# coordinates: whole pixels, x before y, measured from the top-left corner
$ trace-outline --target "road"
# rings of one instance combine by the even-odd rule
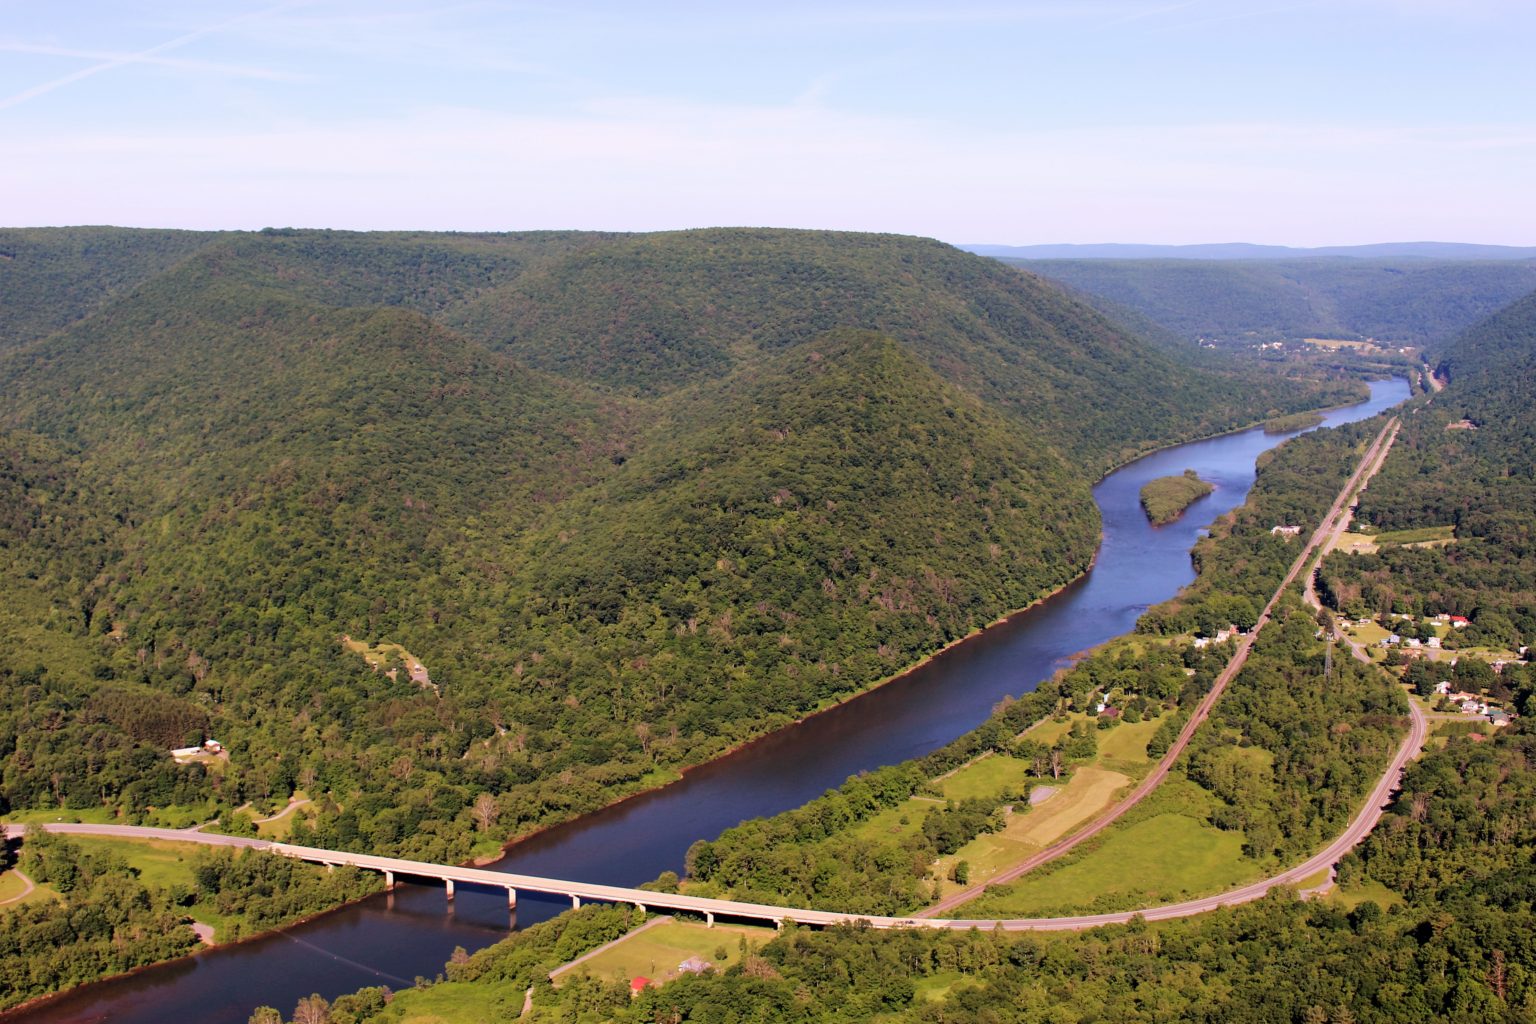
[[[1335,863],[1374,829],[1398,784],[1406,764],[1420,752],[1429,731],[1425,714],[1410,700],[1411,729],[1389,765],[1343,833],[1307,861],[1271,877],[1224,893],[1175,904],[1105,914],[1019,919],[941,919],[931,916],[943,907],[930,908],[926,915],[900,918],[781,907],[503,873],[476,868],[434,864],[342,851],[323,850],[248,838],[147,827],[60,823],[41,826],[49,832],[200,843],[204,845],[265,850],[318,863],[355,866],[370,870],[506,889],[510,898],[515,890],[566,895],[577,905],[582,899],[687,911],[713,919],[713,915],[823,926],[862,923],[879,928],[921,927],[950,929],[1077,930],[1140,919],[1163,920],[1190,916],[1259,899],[1277,886],[1293,886]],[[1156,786],[1246,656],[1254,636],[1271,615],[1279,598],[1318,549],[1348,521],[1339,514],[1384,459],[1399,424],[1395,418],[1383,429],[1261,614],[1259,624],[1245,640],[1166,757],[1130,797],[1094,826],[1075,837],[1066,848],[1096,834]],[[26,827],[4,826],[6,838],[20,838]],[[1016,877],[1029,867],[1013,869],[1007,877]]]
[[[1017,865],[950,896],[919,912],[916,917],[935,917],[979,897],[987,886],[1004,884],[1062,856],[1106,830],[1155,790],[1166,777],[1231,680],[1243,667],[1257,635],[1270,620],[1277,602],[1321,547],[1331,542],[1356,493],[1379,468],[1395,436],[1399,422],[1395,416],[1386,424],[1366,452],[1264,608],[1252,630],[1241,640],[1236,652],[1156,767],[1123,799],[1088,827],[1043,849]]]
[[[23,884],[23,890],[16,895],[0,901],[0,906],[5,906],[23,900],[35,890],[35,883],[24,873],[20,869],[12,868],[11,873],[20,878]]]

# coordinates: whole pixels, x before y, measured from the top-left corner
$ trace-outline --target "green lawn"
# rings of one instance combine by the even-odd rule
[[[133,840],[78,836],[69,836],[70,841],[84,850],[116,853],[139,872],[139,879],[147,886],[167,887],[177,884],[194,887],[191,860],[197,847],[192,844],[158,840]]]
[[[23,898],[17,898],[27,887],[20,873],[14,870],[0,872],[0,913],[10,909],[46,900],[58,899],[58,893],[47,885],[37,885]]]
[[[1147,752],[1147,744],[1158,727],[1160,720],[1153,719],[1135,723],[1124,723],[1099,733],[1099,759],[1104,766],[1123,771],[1151,764]]]
[[[1032,807],[1020,805],[1001,832],[981,834],[953,854],[936,861],[935,872],[941,881],[941,896],[947,896],[963,888],[950,879],[952,868],[962,859],[970,866],[968,885],[984,882],[1098,817],[1132,781],[1128,776],[1096,767],[1079,767],[1072,777],[1045,803]]]
[[[1384,532],[1376,534],[1373,539],[1381,545],[1394,544],[1401,545],[1454,541],[1454,525]]]
[[[901,834],[909,834],[920,827],[924,816],[928,810],[939,804],[935,801],[912,798],[894,807],[883,810],[852,828],[851,834],[860,838],[872,839]]]
[[[1348,888],[1337,886],[1326,897],[1328,901],[1349,910],[1368,900],[1375,902],[1384,910],[1404,902],[1401,895],[1382,884],[1373,880],[1368,880]]]
[[[1074,720],[1080,720],[1086,716],[1079,715],[1068,715],[1061,719],[1049,718],[1043,719],[1024,732],[1023,736],[1048,746],[1053,745],[1069,732]]]
[[[1004,891],[989,893],[954,912],[959,917],[1016,917],[1049,916],[1159,904],[1215,893],[1260,877],[1262,867],[1242,856],[1243,836],[1237,832],[1222,832],[1178,804],[1193,805],[1212,798],[1190,783],[1170,780],[1150,799],[1169,809],[1126,825],[1118,825],[1088,851],[1075,855],[1059,867],[1036,872],[1009,885]]]
[[[193,855],[200,848],[194,844],[160,840],[133,840],[78,836],[70,836],[70,840],[86,850],[112,851],[123,857],[130,866],[138,871],[139,881],[147,887],[168,888],[179,884],[192,892],[196,889],[192,868]],[[216,932],[227,932],[229,926],[239,915],[222,915],[202,903],[195,903],[184,912],[195,921],[213,927]]]
[[[557,974],[554,984],[559,985],[566,978],[582,974],[613,981],[627,981],[641,975],[660,983],[679,975],[678,965],[692,957],[699,957],[722,970],[740,961],[743,939],[750,949],[761,946],[777,935],[773,928],[730,925],[718,925],[712,929],[702,923],[671,921],[632,934],[575,967]]]
[[[947,971],[914,978],[914,1003],[935,1002],[942,1001],[957,989],[980,987],[980,982],[957,971]]]
[[[473,983],[461,982],[445,982],[422,988],[410,988],[397,993],[388,1007],[380,1014],[370,1019],[377,1024],[483,1024],[490,1021],[509,1021],[519,1016],[524,1002],[524,991],[506,982],[478,981]]]
[[[1006,755],[998,754],[981,758],[953,773],[939,783],[939,787],[945,798],[957,801],[975,798],[999,798],[1012,791],[1017,791],[1026,786],[1027,765],[1022,761]]]
[[[43,823],[75,823],[108,824],[117,822],[114,811],[105,808],[65,809],[48,809],[12,810],[0,816],[0,821],[10,824]]]

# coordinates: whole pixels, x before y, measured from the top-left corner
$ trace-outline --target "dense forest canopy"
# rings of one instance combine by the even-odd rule
[[[66,318],[7,320],[33,335],[0,357],[0,564],[11,597],[0,617],[0,807],[104,807],[149,822],[173,807],[280,803],[298,788],[318,797],[300,838],[449,859],[664,779],[738,741],[860,689],[1069,580],[1090,561],[1099,527],[1087,486],[1108,467],[1148,447],[1354,396],[1358,381],[1285,379],[1185,365],[1038,280],[934,242],[883,235],[729,229],[639,236],[557,232],[491,235],[287,231],[191,236],[13,232],[15,258],[0,265],[8,315],[69,298]],[[342,641],[396,644],[424,662],[430,685],[390,662],[373,668]],[[171,762],[166,747],[214,735],[228,748],[223,771]],[[124,254],[117,265],[93,261],[96,244]]]

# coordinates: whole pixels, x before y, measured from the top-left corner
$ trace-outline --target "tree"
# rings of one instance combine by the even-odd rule
[[[299,1000],[296,1006],[292,1020],[292,1024],[329,1024],[330,1016],[330,1005],[328,1001],[317,993]]]
[[[473,805],[473,813],[480,832],[488,832],[494,826],[500,815],[500,809],[494,795],[488,792],[482,792],[477,797]]]

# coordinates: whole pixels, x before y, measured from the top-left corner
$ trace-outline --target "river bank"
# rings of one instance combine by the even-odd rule
[[[1256,456],[1280,441],[1253,429],[1153,453],[1104,479],[1093,489],[1104,527],[1092,570],[1055,592],[972,633],[872,688],[689,770],[672,784],[628,796],[607,808],[520,838],[496,866],[505,871],[630,886],[682,867],[684,852],[695,839],[711,837],[746,818],[770,815],[802,804],[858,772],[928,753],[978,725],[1000,699],[1028,691],[1078,653],[1130,630],[1141,610],[1170,596],[1193,576],[1188,550],[1208,523],[1241,502],[1251,486]],[[441,889],[409,884],[387,899],[373,898],[271,936],[205,951],[187,962],[76,990],[27,1021],[96,1021],[141,1024],[187,1014],[212,1024],[244,1024],[252,1005],[288,1005],[314,991],[330,997],[368,985],[437,972],[456,946],[478,949],[505,935],[509,921],[504,893],[478,893],[464,887],[446,914]],[[1218,492],[1178,523],[1153,531],[1136,502],[1143,481],[1188,465],[1218,483]],[[1401,400],[1398,382],[1376,382],[1370,401],[1330,416],[1333,424],[1361,419]],[[523,926],[559,913],[570,901],[521,899],[516,921]]]

